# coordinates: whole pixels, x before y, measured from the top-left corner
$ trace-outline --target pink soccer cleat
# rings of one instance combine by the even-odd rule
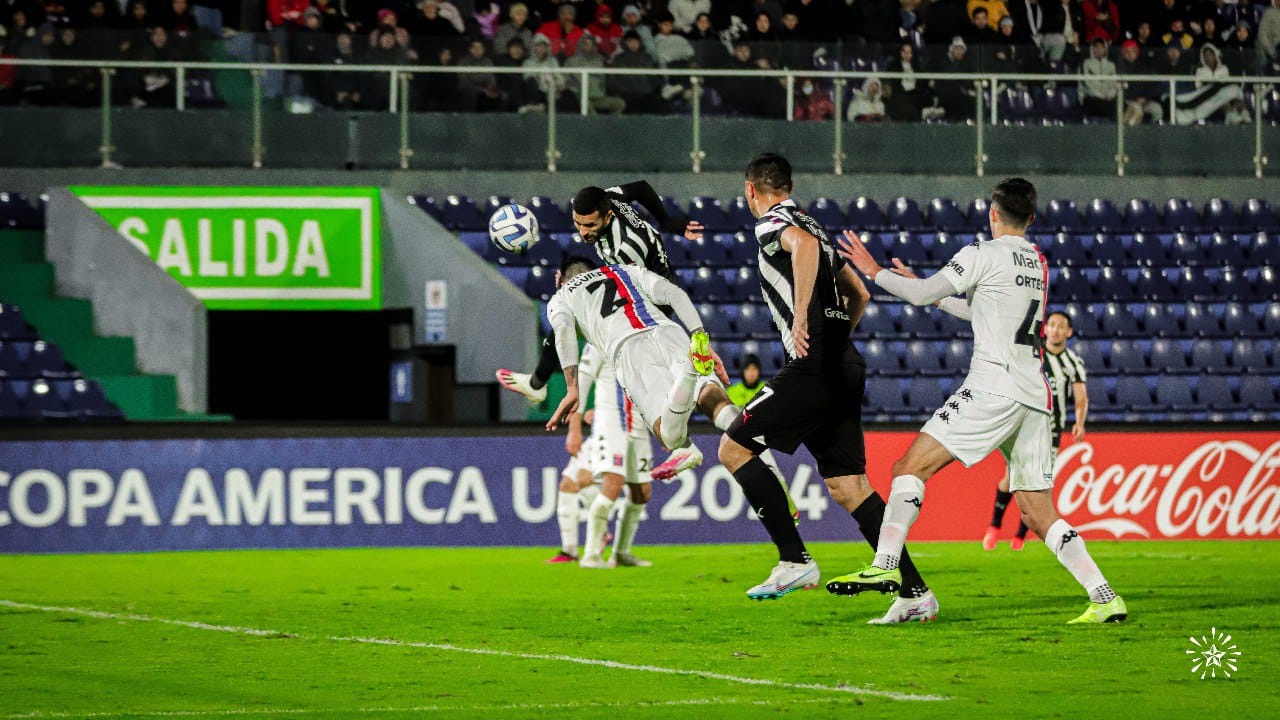
[[[1016,536],[1010,541],[1010,546],[1011,550],[1015,551],[1019,551],[1023,550],[1025,542],[1025,538],[1023,537]]]
[[[983,551],[992,551],[996,549],[998,543],[999,527],[995,526],[990,526],[985,533],[982,543]]]
[[[571,554],[562,551],[553,557],[545,561],[546,564],[555,564],[576,563],[579,559]]]
[[[672,452],[668,459],[651,471],[652,479],[667,481],[675,477],[681,472],[697,467],[702,464],[704,457],[700,450],[695,446],[691,444],[683,448],[679,448]]]

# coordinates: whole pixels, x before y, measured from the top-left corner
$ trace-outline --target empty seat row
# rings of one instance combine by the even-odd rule
[[[1075,334],[1083,338],[1130,336],[1153,338],[1236,337],[1280,337],[1280,302],[1242,304],[1238,303],[1107,303],[1091,304],[1071,302],[1059,307],[1071,318]]]
[[[123,420],[121,410],[108,400],[97,382],[80,378],[56,380],[37,379],[33,380],[0,379],[0,420]]]
[[[1230,267],[1180,268],[1169,269],[1149,268],[1051,268],[1050,273],[1050,294],[1055,300],[1077,302],[1188,299],[1200,302],[1226,301],[1253,302],[1280,299],[1280,270],[1270,266],[1240,269]]]
[[[1091,378],[1087,384],[1091,406],[1097,401],[1101,407],[1141,413],[1167,411],[1189,413],[1194,412],[1251,410],[1267,413],[1280,412],[1280,376],[1250,375],[1235,377],[1216,375],[1193,377],[1177,375],[1131,376]]]
[[[38,334],[25,320],[20,309],[15,305],[0,303],[0,341],[9,340],[34,340],[38,338]]]
[[[69,365],[56,345],[41,340],[31,341],[0,340],[0,378],[44,378],[48,379],[77,377],[81,374]]]
[[[1238,338],[1230,341],[1201,339],[1197,340],[1141,340],[1085,341],[1074,343],[1073,347],[1085,362],[1086,369],[1092,373],[1147,374],[1229,374],[1252,373],[1267,374],[1278,371],[1274,339],[1260,339]]]

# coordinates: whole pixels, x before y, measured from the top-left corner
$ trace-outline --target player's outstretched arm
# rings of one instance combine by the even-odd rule
[[[851,330],[855,330],[870,300],[870,294],[860,277],[847,265],[843,265],[837,275],[837,282],[840,290],[846,301],[846,312],[850,318]]]
[[[873,279],[882,289],[907,302],[917,306],[931,305],[956,293],[957,289],[946,275],[939,273],[924,279],[910,278],[885,269],[875,261],[860,238],[853,231],[845,230],[843,238],[838,240],[839,254],[851,263],[864,275]]]
[[[780,238],[780,244],[791,256],[792,272],[794,283],[794,318],[792,324],[792,336],[797,358],[802,358],[808,356],[809,336],[807,324],[810,303],[817,279],[820,243],[816,237],[796,226],[792,226],[784,230]]]
[[[703,227],[700,223],[692,222],[682,214],[671,215],[667,211],[658,194],[647,181],[642,180],[618,186],[612,190],[616,191],[624,202],[637,202],[652,214],[662,231],[683,236],[692,241],[701,238]]]

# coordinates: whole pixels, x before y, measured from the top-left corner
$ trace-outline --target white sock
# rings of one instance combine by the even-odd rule
[[[609,513],[614,501],[602,495],[597,495],[589,509],[583,557],[598,557],[602,552],[603,537],[607,529]]]
[[[579,501],[577,493],[560,491],[557,501],[557,519],[560,531],[562,552],[576,556],[578,547]]]
[[[918,477],[911,475],[902,475],[893,479],[873,565],[885,569],[893,569],[897,568],[909,529],[916,519],[921,509],[924,491],[924,482]]]
[[[620,553],[627,554],[631,552],[633,541],[644,510],[644,505],[636,504],[629,500],[620,498],[618,502],[619,511],[615,533],[614,550],[615,557]]]
[[[582,510],[581,520],[585,521],[596,498],[600,492],[600,486],[593,483],[579,490],[578,496]]]
[[[1092,602],[1105,604],[1116,597],[1099,568],[1089,554],[1084,541],[1066,520],[1060,518],[1048,528],[1044,541],[1061,563],[1086,590]]]
[[[687,439],[687,424],[695,405],[694,390],[700,376],[693,371],[692,366],[686,364],[686,367],[676,370],[675,381],[668,394],[665,408],[661,416],[661,439],[665,447],[673,449],[684,446]]]
[[[732,422],[741,414],[743,408],[730,404],[724,407],[718,412],[713,420],[714,426],[722,432],[727,431]]]

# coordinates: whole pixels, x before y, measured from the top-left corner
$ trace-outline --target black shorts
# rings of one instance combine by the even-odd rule
[[[791,455],[802,443],[816,459],[820,473],[824,478],[864,474],[866,463],[861,415],[866,369],[862,358],[852,346],[847,346],[847,351],[827,362],[791,361],[774,378],[770,379],[729,428],[726,434],[734,441],[758,454],[768,448]]]
[[[1055,455],[1060,449],[1061,438],[1063,433],[1060,431],[1054,431],[1052,435],[1052,445]]]

